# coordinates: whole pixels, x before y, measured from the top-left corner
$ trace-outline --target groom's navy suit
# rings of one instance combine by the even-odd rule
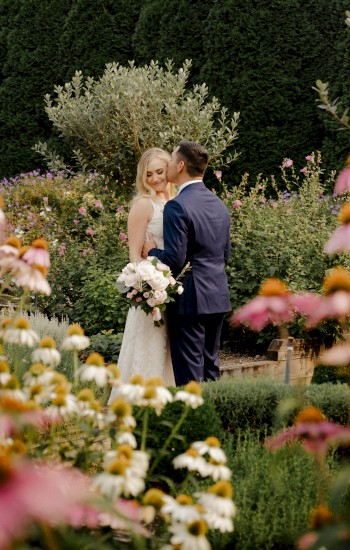
[[[224,313],[231,310],[225,266],[230,250],[230,217],[226,206],[216,195],[206,188],[202,181],[196,181],[183,188],[178,195],[167,203],[164,210],[164,250],[154,249],[149,250],[149,256],[156,256],[164,263],[170,267],[175,277],[179,274],[188,261],[192,267],[186,273],[183,280],[184,290],[183,294],[178,296],[175,303],[170,303],[167,308],[167,317],[172,358],[176,385],[182,385],[192,380],[216,380],[220,375],[218,357],[221,331]]]

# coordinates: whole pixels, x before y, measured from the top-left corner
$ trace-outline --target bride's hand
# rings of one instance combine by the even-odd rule
[[[142,251],[141,255],[143,259],[148,257],[149,250],[153,249],[151,248],[156,248],[157,246],[152,233],[147,232]]]

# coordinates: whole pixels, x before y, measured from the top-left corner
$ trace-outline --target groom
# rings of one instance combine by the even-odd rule
[[[183,385],[192,380],[200,381],[215,380],[220,376],[218,356],[221,332],[224,314],[231,309],[229,297],[227,280],[224,268],[229,256],[230,244],[230,215],[224,203],[213,193],[207,189],[202,180],[208,164],[208,153],[200,144],[184,140],[173,152],[167,170],[167,179],[179,187],[177,196],[166,204],[164,211],[164,250],[154,248],[154,241],[146,241],[143,251],[143,256],[155,256],[170,267],[175,277],[179,274],[188,261],[192,269],[186,272],[183,282],[184,292],[167,306],[167,318],[172,359],[176,386]]]

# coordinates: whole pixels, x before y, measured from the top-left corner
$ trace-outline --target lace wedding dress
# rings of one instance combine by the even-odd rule
[[[151,316],[148,315],[140,308],[131,307],[128,312],[118,364],[121,374],[121,378],[123,382],[127,382],[133,374],[140,374],[146,379],[152,377],[159,376],[163,378],[166,385],[175,385],[169,345],[166,326],[156,327]],[[157,202],[151,201],[153,206],[153,215],[147,227],[147,232],[152,233],[158,248],[164,248],[163,233],[163,205]],[[109,400],[109,403],[114,396],[113,388]]]

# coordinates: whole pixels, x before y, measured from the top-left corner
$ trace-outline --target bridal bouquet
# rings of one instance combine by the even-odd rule
[[[164,323],[160,312],[165,310],[166,304],[174,300],[173,296],[177,294],[182,294],[183,290],[183,286],[178,280],[188,268],[187,265],[176,279],[172,276],[170,268],[155,257],[149,257],[139,262],[129,263],[123,268],[122,272],[117,279],[117,288],[121,293],[126,294],[126,298],[130,301],[130,305],[142,308],[145,312],[153,317],[155,325],[160,326]]]

